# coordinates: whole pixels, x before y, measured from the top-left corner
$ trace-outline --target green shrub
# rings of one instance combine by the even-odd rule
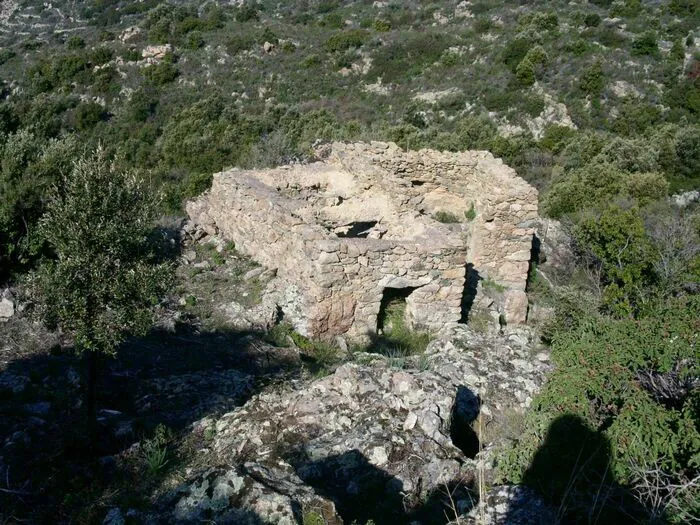
[[[248,22],[254,20],[258,20],[258,10],[255,2],[246,2],[235,10],[235,17],[236,21],[241,22]]]
[[[624,100],[623,104],[619,107],[619,113],[612,125],[612,129],[619,134],[637,136],[643,133],[651,127],[661,123],[662,115],[661,108],[654,104],[650,104],[636,98],[631,97]]]
[[[179,74],[179,72],[175,65],[170,62],[164,61],[158,64],[145,67],[143,71],[144,77],[151,83],[156,86],[163,86],[175,80]]]
[[[322,58],[317,55],[308,55],[303,61],[301,65],[305,68],[311,68],[320,66],[322,63]]]
[[[164,167],[189,170],[193,173],[213,173],[219,171],[225,167],[235,165],[252,143],[257,142],[262,132],[259,122],[241,116],[232,104],[218,95],[201,100],[172,117],[164,126],[161,139],[161,152]]]
[[[658,145],[646,139],[640,138],[629,138],[615,137],[609,139],[607,143],[602,147],[600,151],[591,161],[598,164],[609,164],[621,170],[629,172],[650,172],[659,171],[660,165],[658,161],[659,152]]]
[[[632,42],[632,48],[631,53],[635,56],[654,56],[658,54],[659,50],[658,51],[657,36],[653,31],[648,31]]]
[[[591,213],[584,217],[574,229],[574,239],[582,252],[588,254],[587,260],[601,270],[604,303],[607,309],[617,316],[628,316],[639,311],[647,298],[643,294],[653,283],[655,277],[654,273],[655,251],[645,230],[643,221],[637,209],[622,209],[616,206],[610,206],[600,213]]]
[[[6,48],[2,48],[1,50],[0,48],[0,65],[4,64],[5,63],[16,56],[15,52],[11,50]]]
[[[92,65],[102,65],[107,63],[113,58],[114,54],[113,50],[105,46],[100,46],[91,51],[88,56],[88,59]]]
[[[575,39],[565,42],[567,43],[563,46],[564,51],[571,53],[576,56],[582,56],[588,52],[591,48],[590,44],[587,40],[583,39]]]
[[[101,105],[93,102],[88,102],[82,103],[75,109],[74,118],[73,118],[75,129],[80,130],[86,130],[91,128],[104,118],[106,112]]]
[[[535,66],[529,59],[525,58],[518,65],[516,69],[516,77],[521,85],[526,86],[531,86],[536,81],[535,74]]]
[[[643,205],[667,195],[668,189],[668,183],[660,173],[629,173],[610,164],[602,163],[592,163],[584,167],[563,174],[553,182],[551,187],[543,198],[543,206],[552,217],[560,217],[593,206],[598,206],[615,199],[624,198],[633,199]]]
[[[697,180],[700,176],[700,128],[695,126],[660,128],[653,139],[659,146],[659,163],[666,173],[673,177],[683,177]]]
[[[503,112],[518,105],[519,95],[514,91],[505,91],[507,90],[499,91],[491,88],[486,94],[483,100],[484,105],[487,110]]]
[[[581,91],[588,95],[595,96],[599,96],[603,89],[605,82],[605,78],[601,61],[597,61],[585,70],[580,79],[579,84]]]
[[[597,36],[599,43],[609,48],[620,48],[624,46],[626,39],[616,28],[603,25],[598,29]]]
[[[73,50],[81,49],[85,47],[85,41],[80,37],[76,35],[72,35],[66,40],[66,45],[68,49]]]
[[[8,272],[22,267],[31,266],[42,253],[44,245],[43,239],[37,233],[37,223],[44,211],[49,190],[59,182],[61,174],[70,171],[72,161],[77,149],[76,138],[69,136],[59,140],[47,140],[23,128],[15,133],[0,136],[0,185],[3,189],[3,197],[0,201],[0,277],[6,277]]]
[[[548,56],[544,48],[540,45],[536,45],[529,49],[524,59],[530,60],[534,65],[538,65],[542,66],[546,64],[548,60]]]
[[[486,17],[476,17],[473,23],[473,30],[478,34],[483,34],[487,33],[494,28],[494,23],[490,18]]]
[[[373,23],[373,27],[376,31],[381,32],[387,32],[391,30],[392,28],[391,23],[388,21],[380,19],[376,19]]]
[[[588,27],[596,27],[600,25],[601,19],[600,15],[596,13],[587,13],[584,19],[584,24]]]
[[[665,92],[664,101],[680,116],[685,116],[693,119],[700,115],[700,75],[695,78],[685,78],[671,85],[669,89]]]
[[[323,26],[335,29],[340,29],[344,27],[345,23],[343,16],[339,13],[331,13],[326,15],[320,24]]]
[[[169,462],[168,453],[168,448],[169,444],[172,439],[172,433],[168,428],[161,424],[156,427],[153,438],[143,440],[141,451],[142,456],[148,475],[155,476],[160,474],[165,468]]]
[[[567,126],[562,126],[554,124],[547,127],[541,140],[540,141],[540,145],[553,153],[558,154],[565,148],[571,139],[576,133],[576,131]]]
[[[281,50],[286,53],[293,53],[296,51],[296,47],[294,43],[288,40],[283,42],[281,46]]]
[[[439,61],[454,40],[451,36],[439,32],[427,31],[422,33],[412,32],[381,47],[375,52],[372,67],[368,75],[370,79],[382,78],[384,82],[399,82],[420,75],[424,69]]]
[[[559,21],[557,15],[552,12],[529,12],[519,17],[518,24],[521,29],[531,28],[533,31],[544,32],[553,30],[558,27]]]
[[[127,62],[134,62],[140,60],[142,55],[136,48],[130,48],[123,51],[120,56],[123,60]]]
[[[266,26],[258,38],[258,42],[263,45],[266,41],[276,45],[279,43],[279,39],[275,33],[270,28]]]
[[[693,0],[670,0],[667,7],[669,12],[674,15],[679,17],[688,16],[688,17],[693,16],[696,12],[698,8],[697,3]]]
[[[543,95],[534,94],[530,94],[530,95],[523,97],[523,109],[529,116],[534,117],[540,115],[545,108],[545,101]]]
[[[225,45],[227,50],[231,55],[235,55],[241,52],[249,49],[255,44],[255,40],[251,37],[242,35],[236,35],[228,40]]]
[[[476,213],[475,208],[473,203],[471,203],[470,208],[466,211],[465,212],[465,217],[468,222],[469,222],[473,221],[476,217]]]
[[[531,46],[532,42],[525,38],[521,37],[517,37],[507,43],[501,55],[502,61],[510,68],[513,73],[515,73],[517,67],[525,57]]]
[[[355,29],[341,32],[334,34],[325,42],[324,47],[328,52],[340,52],[348,49],[361,47],[367,39],[369,34],[367,31],[360,29]]]
[[[612,6],[610,13],[610,17],[620,17],[633,18],[637,16],[641,13],[642,9],[641,0],[624,0],[624,2],[615,2]]]
[[[186,39],[184,44],[187,49],[194,50],[201,48],[205,45],[205,41],[201,33],[197,31],[193,31],[187,35]]]
[[[491,120],[485,116],[468,116],[460,119],[456,124],[454,134],[457,144],[455,149],[460,151],[472,149],[489,149],[494,138],[497,134],[496,128]]]
[[[461,222],[460,218],[456,215],[450,212],[440,210],[434,213],[432,217],[435,220],[442,223],[457,223]]]
[[[328,13],[340,7],[340,2],[337,0],[320,0],[317,5],[316,8],[317,13],[322,14]]]
[[[593,160],[600,152],[604,147],[609,137],[603,133],[592,131],[578,132],[565,147],[562,153],[562,160],[565,167],[570,169],[581,168]]]

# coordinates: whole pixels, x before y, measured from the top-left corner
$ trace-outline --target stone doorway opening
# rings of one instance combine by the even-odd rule
[[[377,317],[377,334],[382,335],[390,335],[394,332],[413,329],[413,320],[414,318],[412,304],[409,296],[419,287],[410,287],[392,288],[388,287],[383,290],[379,313]]]

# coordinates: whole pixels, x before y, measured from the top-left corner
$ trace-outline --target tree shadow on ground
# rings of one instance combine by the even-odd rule
[[[94,516],[102,493],[109,490],[118,474],[114,455],[128,453],[134,443],[150,437],[158,424],[165,424],[174,434],[204,417],[229,411],[243,404],[270,382],[298,376],[303,366],[296,350],[272,347],[263,343],[264,334],[259,332],[227,331],[201,333],[187,326],[180,326],[173,333],[155,330],[145,337],[130,339],[121,346],[116,358],[101,358],[98,385],[98,436],[95,454],[88,454],[84,394],[87,371],[86,360],[75,355],[72,348],[42,348],[13,360],[11,356],[0,356],[7,362],[0,369],[0,518],[59,523],[73,521],[75,509],[83,508],[81,516]]]
[[[613,524],[638,522],[638,511],[628,491],[617,482],[611,470],[612,454],[610,442],[603,433],[591,429],[582,418],[572,414],[567,414],[559,417],[550,424],[543,443],[536,452],[523,477],[522,483],[538,492],[548,504],[557,509],[558,522],[566,524]],[[515,510],[507,515],[505,523],[521,523],[521,518]]]

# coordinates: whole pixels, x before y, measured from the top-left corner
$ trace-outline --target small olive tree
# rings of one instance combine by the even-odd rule
[[[134,174],[116,170],[99,149],[75,162],[71,173],[54,192],[40,223],[40,230],[57,257],[42,264],[37,274],[38,289],[45,305],[46,320],[73,336],[76,351],[88,359],[88,373],[86,393],[89,437],[94,445],[95,431],[97,367],[99,356],[115,356],[119,344],[128,336],[144,333],[152,325],[153,311],[159,296],[166,291],[172,275],[171,265],[158,259],[151,237],[158,207],[158,197]]]

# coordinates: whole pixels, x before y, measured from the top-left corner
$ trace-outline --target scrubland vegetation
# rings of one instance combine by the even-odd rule
[[[61,255],[61,222],[95,224],[95,217],[74,217],[49,198],[78,160],[100,147],[115,173],[136,172],[147,184],[147,191],[161,194],[159,215],[181,215],[183,201],[207,189],[212,173],[229,166],[260,167],[309,158],[315,140],[390,140],[407,149],[489,149],[540,190],[541,215],[561,220],[574,239],[577,266],[551,289],[533,274],[532,285],[556,307],[556,316],[541,329],[557,367],[524,421],[524,429],[499,466],[504,482],[528,482],[579,522],[621,523],[625,520],[688,523],[700,515],[700,402],[698,348],[700,325],[700,215],[697,202],[680,208],[669,202],[669,195],[700,188],[700,7],[692,0],[541,1],[513,2],[477,0],[455,7],[455,2],[316,1],[220,3],[102,0],[46,3],[24,0],[0,32],[0,280],[20,284],[37,275],[56,280],[46,288],[76,302],[89,290],[63,290],[65,267],[48,262]],[[552,421],[565,414],[575,414],[610,446],[589,451],[564,477],[535,478],[524,476]],[[426,345],[395,323],[396,335],[409,348]],[[156,473],[166,464],[158,451],[149,468]],[[65,328],[81,339],[84,325],[64,323]],[[447,214],[436,219],[447,223],[464,220]],[[565,442],[550,457],[570,453]],[[147,46],[166,46],[152,53]]]

